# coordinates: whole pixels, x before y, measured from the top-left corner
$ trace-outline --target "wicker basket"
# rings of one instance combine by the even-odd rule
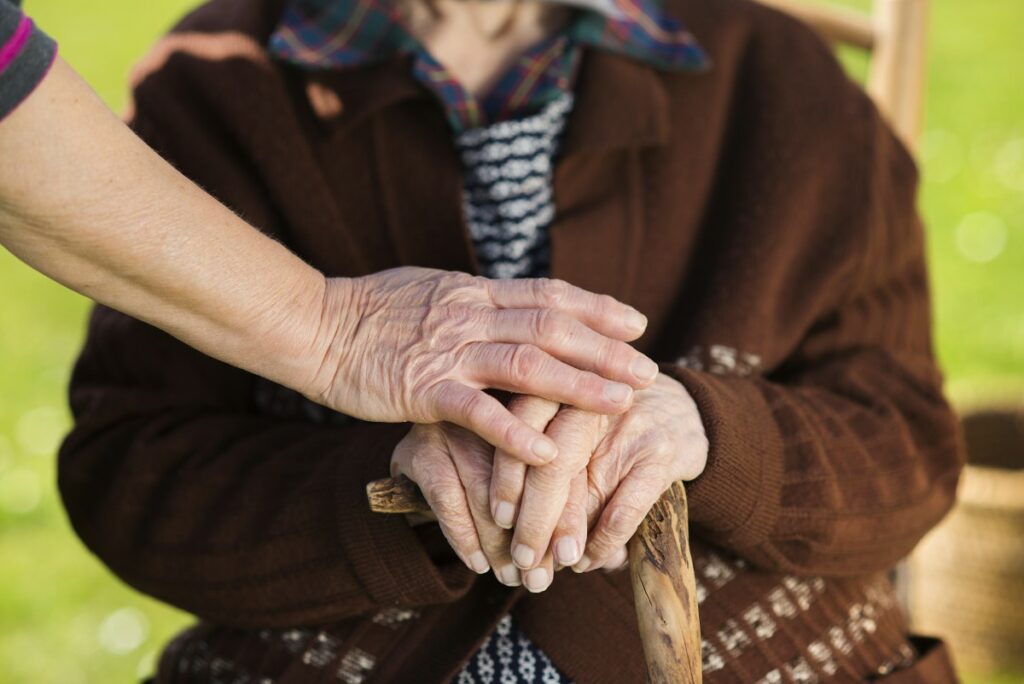
[[[976,410],[964,415],[963,424],[969,464],[961,481],[956,508],[920,545],[910,560],[910,610],[914,631],[942,636],[950,643],[959,666],[968,672],[1024,671],[1024,409],[1003,409]]]

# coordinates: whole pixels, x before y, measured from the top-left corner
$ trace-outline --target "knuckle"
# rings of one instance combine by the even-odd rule
[[[490,497],[489,495],[491,480],[489,468],[484,467],[474,468],[467,473],[460,475],[465,498],[471,508],[476,511],[484,511],[488,509]]]
[[[623,472],[616,457],[604,455],[599,459],[592,460],[588,467],[588,487],[599,499],[602,507],[606,504],[609,496],[616,489],[623,478]]]
[[[499,455],[495,461],[495,466],[492,481],[496,491],[509,491],[515,489],[521,489],[524,483],[525,473],[525,465],[509,456],[505,455]]]
[[[451,499],[439,495],[437,487],[432,492],[433,506],[434,512],[439,518],[443,518],[451,523],[455,520],[459,518],[463,508]]]
[[[487,294],[491,291],[491,287],[497,281],[493,281],[483,276],[476,275],[462,274],[469,277],[465,282],[465,287],[475,292]]]
[[[563,525],[569,527],[574,527],[580,524],[580,522],[586,519],[586,514],[587,496],[581,498],[571,497],[564,507],[561,520]]]
[[[452,381],[441,380],[425,390],[425,392],[437,407],[437,411],[444,413],[450,411],[456,403],[458,398],[458,384]]]
[[[481,393],[477,391],[466,391],[460,393],[454,401],[454,409],[456,414],[470,419],[479,423],[487,423],[491,418],[486,405],[487,403]]]
[[[520,426],[517,421],[509,417],[507,420],[503,420],[497,419],[494,421],[504,443],[509,445],[517,443],[517,439],[520,432]]]
[[[710,444],[706,434],[703,430],[691,432],[686,439],[687,443],[701,452],[705,453],[709,450]]]
[[[625,343],[617,341],[609,341],[605,343],[604,360],[607,367],[613,367],[617,370],[631,369],[633,362],[641,356],[634,348]]]
[[[566,340],[569,327],[565,316],[559,312],[551,309],[543,309],[535,313],[533,320],[535,339],[551,344],[557,344]]]
[[[673,441],[675,440],[657,439],[645,447],[651,461],[655,463],[666,462],[670,462],[678,456],[680,451],[680,446]],[[649,474],[644,473],[645,476]]]
[[[520,515],[516,521],[515,536],[518,542],[533,546],[542,541],[549,535],[552,527],[551,522],[537,512],[533,512],[533,514],[525,515]]]
[[[420,326],[421,335],[417,341],[417,348],[422,351],[430,351],[444,349],[451,339],[460,336],[460,331],[466,319],[468,309],[463,305],[450,299],[451,295],[447,294],[442,301],[432,303]]]
[[[591,455],[591,450],[580,446],[583,442],[577,442],[572,445],[566,444],[565,440],[557,440],[560,456],[550,463],[539,468],[544,471],[538,473],[540,481],[551,480],[551,488],[563,490],[571,486],[571,481],[585,469]]]
[[[532,395],[517,395],[509,404],[509,410],[516,416],[537,429],[541,429],[545,426],[540,424],[541,420],[546,421],[557,412],[559,404],[545,398]]]
[[[462,525],[454,525],[446,523],[443,519],[439,517],[439,522],[445,537],[454,550],[466,557],[475,550],[477,546],[477,539],[475,531],[470,527]]]
[[[606,294],[598,295],[597,304],[598,310],[603,314],[610,315],[618,311],[621,307],[620,303],[614,298]]]
[[[609,514],[607,529],[610,535],[618,540],[627,539],[634,533],[648,511],[633,502],[620,502]]]
[[[543,279],[541,284],[543,296],[542,299],[548,307],[559,307],[566,303],[570,293],[571,288],[567,282],[559,279]]]
[[[573,464],[566,464],[567,459],[559,457],[550,463],[532,468],[529,480],[529,487],[545,497],[550,497],[563,492],[568,488],[570,481],[578,472],[578,468]]]
[[[447,287],[442,289],[440,292],[447,296],[464,294],[467,291],[475,291],[481,287],[481,283],[477,279],[477,277],[463,272],[449,272],[446,276],[446,283]]]
[[[474,304],[465,308],[466,314],[463,322],[467,329],[472,332],[474,338],[482,338],[489,322],[491,322],[496,314],[496,310],[488,306],[474,303]]]
[[[587,519],[589,520],[595,517],[603,508],[605,504],[605,498],[602,492],[598,489],[591,486],[588,486],[585,502]]]
[[[462,306],[455,312],[447,330],[450,338],[445,341],[447,350],[459,350],[474,342],[485,341],[488,337],[487,332],[489,312],[487,308],[475,304],[470,306]]]
[[[475,493],[481,490],[485,492],[489,489],[491,476],[489,469],[480,464],[480,466],[469,469],[470,472],[462,474],[461,479],[464,489],[468,493]]]
[[[467,485],[466,496],[472,508],[479,512],[488,512],[490,502],[489,489],[489,483],[485,483],[482,487],[479,483],[473,486]]]
[[[529,468],[529,473],[525,479],[524,494],[528,499],[526,503],[537,518],[547,518],[552,517],[552,510],[556,508],[561,511],[569,493],[569,478],[550,470],[542,473],[548,466]]]
[[[533,377],[542,362],[543,356],[541,352],[538,348],[531,345],[518,345],[512,353],[509,365],[509,370],[514,380],[518,382],[524,382]]]
[[[600,416],[595,413],[574,408],[569,408],[562,411],[563,420],[560,432],[575,443],[589,446],[600,427],[601,423]]]
[[[512,456],[502,452],[495,455],[495,462],[494,473],[492,478],[495,483],[496,487],[521,486],[526,474],[526,464]]]
[[[683,465],[680,473],[677,479],[686,482],[694,480],[703,473],[703,467],[689,458]]]
[[[484,531],[478,531],[478,536],[484,552],[488,560],[492,567],[500,567],[508,562],[509,551],[508,550],[509,540],[506,535],[505,531],[498,528],[497,531],[488,530]]]
[[[588,371],[576,371],[573,375],[572,385],[575,390],[586,395],[596,397],[603,397],[603,391],[607,381],[596,374]]]
[[[457,382],[448,380],[442,380],[434,385],[431,389],[433,393],[433,397],[440,410],[449,414],[459,412],[464,408],[464,404],[467,398],[464,391],[465,387]]]
[[[462,519],[465,512],[459,497],[458,497],[450,486],[435,484],[431,489],[432,508],[437,516],[446,520],[451,524],[455,521]]]
[[[680,464],[679,473],[675,479],[686,481],[694,480],[702,474],[707,464],[707,452],[706,450],[695,453],[691,450],[687,450],[678,459]]]
[[[443,488],[445,482],[448,478],[448,466],[438,462],[437,456],[429,452],[419,452],[411,455],[408,461],[410,478],[417,482],[424,491],[424,493],[431,492],[438,488]]]
[[[521,478],[509,477],[501,477],[495,479],[493,486],[494,498],[498,501],[506,501],[514,504],[518,503],[521,497],[523,489],[523,482]]]
[[[497,305],[496,302],[510,298],[517,299],[521,299],[524,294],[530,294],[533,290],[535,286],[529,279],[490,279],[483,276],[475,276],[482,281],[483,287],[490,297],[491,303]]]

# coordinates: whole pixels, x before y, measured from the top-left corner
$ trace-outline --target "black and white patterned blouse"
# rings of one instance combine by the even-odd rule
[[[550,251],[548,231],[554,217],[553,187],[553,167],[574,99],[568,92],[550,102],[537,113],[517,119],[504,121],[462,132],[455,139],[464,167],[464,210],[481,275],[491,278],[543,277],[549,275]],[[563,684],[571,681],[556,669],[548,657],[520,630],[511,616],[506,616],[456,678],[455,684]]]
[[[495,631],[491,634],[454,681],[453,684],[520,684],[525,682],[540,684],[563,684],[570,681],[556,668],[548,657],[528,639],[517,626],[511,616],[505,616],[499,623]]]
[[[572,93],[565,93],[534,114],[469,130],[456,136],[455,141],[463,162],[464,210],[481,275],[491,278],[511,278],[548,276],[550,260],[548,229],[554,217],[552,183],[554,162],[573,102]]]

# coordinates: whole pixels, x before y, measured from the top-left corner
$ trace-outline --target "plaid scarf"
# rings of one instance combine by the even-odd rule
[[[580,46],[587,45],[616,52],[666,70],[692,70],[707,67],[707,58],[691,34],[675,20],[662,12],[656,0],[607,0],[601,12],[592,9],[580,10],[563,30],[533,46],[516,60],[484,98],[475,98],[403,27],[393,0],[291,0],[269,42],[269,51],[278,59],[309,69],[351,68],[404,55],[413,57],[413,75],[438,98],[455,133],[532,113],[571,89],[581,54]]]

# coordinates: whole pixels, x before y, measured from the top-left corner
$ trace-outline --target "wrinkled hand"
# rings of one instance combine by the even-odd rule
[[[604,414],[622,413],[632,404],[633,390],[650,385],[657,373],[657,365],[625,343],[642,335],[647,321],[640,313],[608,296],[593,294],[559,281],[546,279],[490,280],[459,273],[406,266],[343,282],[345,287],[328,288],[324,328],[317,337],[328,340],[314,399],[355,417],[376,422],[454,423],[473,431],[489,443],[534,465],[549,461],[557,454],[553,441],[510,412],[483,389],[492,388],[534,395]],[[352,311],[345,319],[326,312]]]
[[[519,569],[513,564],[509,555],[510,532],[495,524],[488,509],[489,491],[494,449],[480,438],[463,428],[447,423],[415,425],[392,452],[391,471],[393,477],[402,474],[417,483],[450,545],[463,562],[475,572],[484,573],[493,568],[497,579],[508,586],[518,586],[522,581]],[[557,409],[558,404],[552,404],[553,408],[546,414],[536,411],[525,419],[537,429],[542,429]]]
[[[492,569],[500,582],[513,587],[522,583],[534,593],[548,588],[558,567],[573,566],[576,571],[617,568],[626,562],[626,544],[657,499],[676,479],[693,480],[703,470],[707,455],[707,442],[696,406],[680,383],[661,375],[652,387],[638,392],[631,411],[617,418],[596,414],[535,397],[517,396],[508,408],[533,428],[544,431],[559,445],[559,456],[547,465],[529,467],[505,451],[493,449],[479,437],[460,427],[446,423],[414,426],[394,451],[391,466],[392,475],[404,474],[418,484],[452,548],[468,567],[482,574]]]
[[[511,532],[510,549],[512,558],[524,577],[527,590],[544,591],[552,583],[555,566],[572,566],[580,559],[587,536],[587,466],[600,441],[610,428],[612,417],[560,405],[538,397],[518,396],[509,405],[514,414],[536,422],[547,417],[545,432],[558,446],[559,456],[547,465],[529,467],[502,450],[496,450],[489,497],[490,508],[494,521]]]
[[[637,392],[632,408],[621,416],[601,416],[573,407],[562,408],[547,426],[546,432],[559,446],[559,457],[549,464],[530,468],[505,453],[496,453],[491,488],[491,508],[495,521],[506,527],[514,526],[511,556],[528,577],[550,548],[558,565],[572,565],[577,572],[621,566],[627,558],[625,546],[655,502],[677,480],[693,480],[703,471],[707,458],[708,443],[696,404],[681,384],[662,374],[651,387]],[[539,411],[543,400],[525,396],[512,403],[513,412]]]

